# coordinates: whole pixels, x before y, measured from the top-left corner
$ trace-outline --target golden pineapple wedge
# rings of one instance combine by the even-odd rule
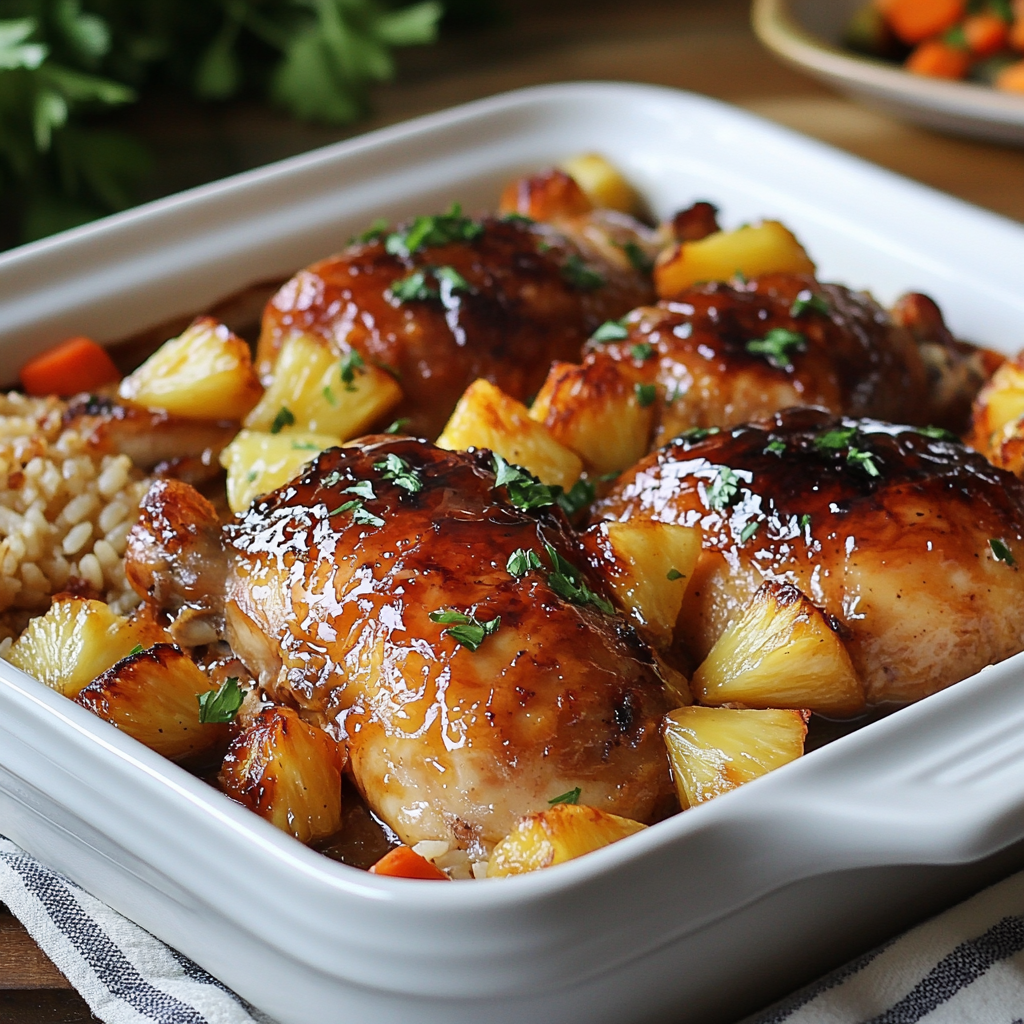
[[[245,427],[264,432],[311,432],[330,436],[338,440],[348,440],[364,433],[377,421],[388,414],[402,399],[402,391],[395,379],[386,371],[366,361],[353,348],[340,358],[331,351],[324,340],[303,334],[293,334],[284,341],[273,371],[273,378],[259,403],[245,420]]]
[[[305,432],[283,432],[276,434],[243,429],[221,453],[220,462],[227,472],[226,488],[229,507],[237,513],[245,510],[256,497],[274,490],[297,476],[305,465],[317,457],[320,452],[339,444],[338,440],[328,435]]]
[[[649,520],[624,522],[603,522],[591,527],[584,535],[584,545],[596,556],[594,560],[619,603],[647,633],[650,639],[660,646],[670,644],[689,581],[693,574],[702,546],[701,527],[688,527]]]
[[[981,390],[973,403],[972,428],[966,442],[1001,468],[1008,469],[1020,476],[1024,471],[1024,423],[1024,352],[1013,359],[1002,364]]]
[[[759,588],[742,614],[729,625],[692,678],[691,685],[696,700],[709,705],[737,704],[754,708],[808,709],[827,716],[848,717],[865,709],[865,694],[843,642],[821,612],[795,586],[768,581]]]
[[[500,877],[526,873],[569,861],[643,830],[646,826],[639,822],[583,805],[561,803],[547,810],[521,818],[510,833],[493,849],[488,866],[487,877]]]
[[[180,649],[172,644],[160,643],[147,650],[130,655],[118,662],[78,693],[76,702],[161,755],[176,761],[191,760],[227,743],[228,735],[227,726],[219,723],[201,723],[198,695],[217,688],[207,675]]]
[[[203,420],[242,420],[259,401],[263,390],[252,364],[249,345],[211,317],[199,317],[179,337],[169,340],[120,384],[119,393],[123,399],[148,408],[161,409],[183,418]]]
[[[806,735],[808,713],[792,710],[753,710],[691,706],[679,709],[666,716],[663,733],[681,806],[685,809],[710,800],[801,756]]]
[[[141,628],[136,628],[101,601],[59,596],[45,614],[32,619],[6,655],[9,662],[67,697],[73,698],[85,686],[140,644],[144,645],[149,634]]]
[[[681,243],[663,253],[656,263],[654,274],[656,290],[659,298],[672,299],[698,282],[731,281],[740,274],[750,279],[770,273],[789,273],[814,274],[815,266],[795,236],[781,223],[770,220],[754,225],[743,226],[731,232],[719,231],[700,240]]]
[[[568,491],[581,475],[583,466],[579,457],[555,439],[544,426],[532,419],[526,407],[486,380],[478,379],[466,389],[436,443],[438,447],[450,450],[465,450],[472,447],[490,449],[508,461],[525,468],[545,484],[558,485]]]
[[[638,193],[619,170],[603,156],[595,153],[585,153],[568,158],[558,166],[572,177],[596,207],[611,209],[630,214],[638,214],[641,210],[641,201]]]
[[[652,403],[640,404],[637,383],[610,360],[601,360],[594,363],[579,365],[557,362],[553,364],[530,410],[530,417],[544,425],[555,440],[578,455],[589,472],[596,474],[620,472],[632,466],[647,452],[653,428],[655,410]]]
[[[269,707],[261,710],[231,744],[222,766],[220,781],[224,792],[304,843],[331,835],[341,828],[341,779],[346,757],[343,747],[322,730],[304,722],[294,710],[282,707]]]

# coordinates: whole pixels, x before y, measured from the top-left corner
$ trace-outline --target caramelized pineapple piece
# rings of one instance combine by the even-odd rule
[[[701,551],[702,533],[700,527],[688,527],[648,520],[606,522],[595,525],[585,535],[585,546],[597,553],[596,564],[613,591],[620,605],[627,610],[655,643],[662,646],[670,643],[686,590]]]
[[[201,723],[198,695],[215,688],[215,684],[182,650],[172,644],[160,643],[147,650],[125,657],[81,690],[75,698],[76,702],[165,757],[177,761],[190,760],[228,742],[227,726],[219,723]]]
[[[339,358],[330,351],[325,342],[304,334],[294,334],[284,341],[273,371],[273,379],[259,403],[245,420],[245,426],[254,430],[275,433],[293,431],[319,433],[340,440],[347,440],[362,434],[394,408],[402,398],[401,388],[389,372],[363,360],[354,349]]]
[[[594,203],[574,178],[559,168],[551,168],[532,175],[514,180],[505,187],[500,198],[499,211],[501,215],[517,214],[539,221],[545,222],[565,217],[573,218],[587,214],[593,209]]]
[[[129,626],[128,620],[114,612],[102,601],[59,596],[44,615],[33,618],[6,655],[9,662],[67,697],[73,697],[88,683],[130,652],[142,640],[139,632]]]
[[[972,428],[966,442],[1002,468],[1006,468],[1020,475],[1022,466],[1021,441],[1024,431],[1021,421],[1024,416],[1024,352],[1011,361],[1004,362],[980,391],[973,405]]]
[[[612,209],[629,214],[639,213],[641,205],[638,193],[616,167],[604,157],[594,152],[571,157],[560,164],[561,169],[572,177],[596,207]]]
[[[654,406],[641,404],[635,381],[609,359],[589,364],[579,365],[557,362],[553,364],[530,410],[530,417],[544,425],[553,438],[582,458],[586,468],[592,475],[620,472],[633,465],[648,451],[654,420]]]
[[[450,450],[465,450],[471,447],[491,449],[508,461],[524,467],[546,484],[557,485],[568,491],[581,475],[582,463],[579,457],[555,439],[546,428],[532,419],[526,407],[486,380],[478,379],[466,389],[436,443],[438,447]]]
[[[160,409],[188,419],[211,420],[240,420],[257,404],[263,391],[252,364],[249,345],[211,317],[199,317],[179,337],[169,340],[120,384],[119,393],[122,398],[147,408]]]
[[[807,714],[796,710],[751,710],[692,706],[678,709],[666,716],[663,732],[681,805],[685,809],[714,798],[801,756],[807,729]]]
[[[341,774],[346,760],[343,747],[322,730],[304,722],[294,710],[282,707],[268,707],[260,711],[232,743],[223,764],[220,779],[223,790],[231,797],[304,843],[331,835],[341,828]]]
[[[328,435],[305,432],[282,432],[275,434],[243,429],[221,453],[220,460],[227,472],[226,488],[229,507],[237,513],[245,510],[256,497],[269,492],[298,476],[303,466],[315,458],[321,452],[338,444],[338,440]]]
[[[821,612],[796,587],[768,581],[757,590],[744,612],[729,625],[692,678],[693,695],[704,704],[718,705],[734,703],[756,708],[808,709],[828,716],[843,717],[855,714],[865,707],[865,694],[843,642]]]
[[[489,860],[488,877],[498,877],[526,873],[562,863],[603,847],[644,829],[645,825],[637,821],[604,812],[592,807],[563,803],[541,812],[521,818],[508,836],[495,847]]]
[[[815,266],[793,234],[778,221],[769,221],[728,232],[720,231],[696,241],[684,242],[666,251],[658,260],[654,272],[656,290],[659,298],[672,299],[694,284],[711,281],[730,281],[740,274],[749,279],[776,272],[814,274]]]

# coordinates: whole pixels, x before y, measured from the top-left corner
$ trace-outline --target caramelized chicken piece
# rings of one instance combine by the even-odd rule
[[[486,378],[519,400],[534,395],[553,359],[578,359],[584,341],[600,323],[654,297],[649,275],[634,269],[624,251],[608,241],[608,231],[590,231],[586,217],[573,232],[520,218],[473,220],[456,213],[420,219],[391,233],[377,232],[305,270],[284,285],[267,306],[257,353],[257,372],[268,381],[285,338],[297,331],[322,340],[341,358],[354,350],[362,359],[394,374],[404,392],[404,402],[387,416],[407,418],[409,433],[432,438],[439,433],[464,389],[476,378]],[[634,239],[641,225],[617,213],[617,231]]]
[[[669,704],[651,655],[625,617],[614,613],[559,509],[552,507],[523,511],[513,500],[529,505],[515,484],[497,486],[492,455],[446,452],[420,441],[387,437],[323,452],[299,479],[258,501],[224,530],[227,553],[226,614],[228,643],[275,701],[293,706],[349,744],[350,771],[372,809],[408,843],[435,838],[484,849],[506,835],[520,816],[546,808],[549,800],[579,786],[581,803],[646,822],[671,809],[672,790],[658,725]],[[177,499],[166,483],[152,491],[129,551],[132,584],[163,601],[194,601],[197,589],[161,551],[168,551],[165,524],[177,513],[158,508]],[[200,530],[181,542],[206,541]]]
[[[597,508],[597,515],[613,520],[649,519],[703,528],[703,552],[685,598],[677,629],[693,665],[699,663],[766,578],[794,584],[831,617],[843,639],[871,704],[914,701],[1024,649],[1024,484],[940,432],[853,419],[836,419],[821,409],[786,410],[768,421],[689,440],[681,438],[643,460]]]

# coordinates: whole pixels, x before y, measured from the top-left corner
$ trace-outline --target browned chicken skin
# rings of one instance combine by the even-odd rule
[[[647,822],[671,809],[671,785],[658,728],[668,702],[650,653],[624,618],[590,603],[574,603],[552,590],[552,548],[577,569],[577,582],[603,594],[561,512],[551,507],[524,513],[496,486],[490,453],[449,453],[412,439],[371,438],[351,447],[324,452],[298,480],[257,502],[225,530],[228,570],[225,607],[230,645],[275,700],[291,705],[349,742],[350,771],[369,804],[406,842],[448,838],[467,848],[483,848],[504,836],[519,815],[546,808],[549,799],[580,786],[582,803]],[[194,587],[161,566],[157,551],[166,540],[156,506],[171,495],[166,486],[151,501],[129,549],[129,562],[138,556],[147,566],[131,575],[142,590],[187,604]],[[452,611],[498,627],[472,651],[440,616]],[[541,564],[516,578],[506,566],[516,549],[533,549]],[[390,455],[406,465],[405,488],[384,467]]]
[[[1024,557],[1024,485],[957,442],[869,420],[835,419],[821,409],[786,410],[763,424],[745,425],[696,440],[680,439],[639,463],[597,507],[597,517],[626,520],[638,517],[704,527],[704,549],[678,623],[691,659],[698,663],[765,578],[795,584],[836,621],[871,703],[916,701],[1024,648],[1024,577],[1018,564]]]

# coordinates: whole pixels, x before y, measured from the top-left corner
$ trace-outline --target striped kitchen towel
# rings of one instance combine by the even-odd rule
[[[106,1024],[274,1024],[269,1018],[252,1008],[205,971],[29,855],[9,841],[0,836],[0,898],[88,1004],[93,1014]]]

